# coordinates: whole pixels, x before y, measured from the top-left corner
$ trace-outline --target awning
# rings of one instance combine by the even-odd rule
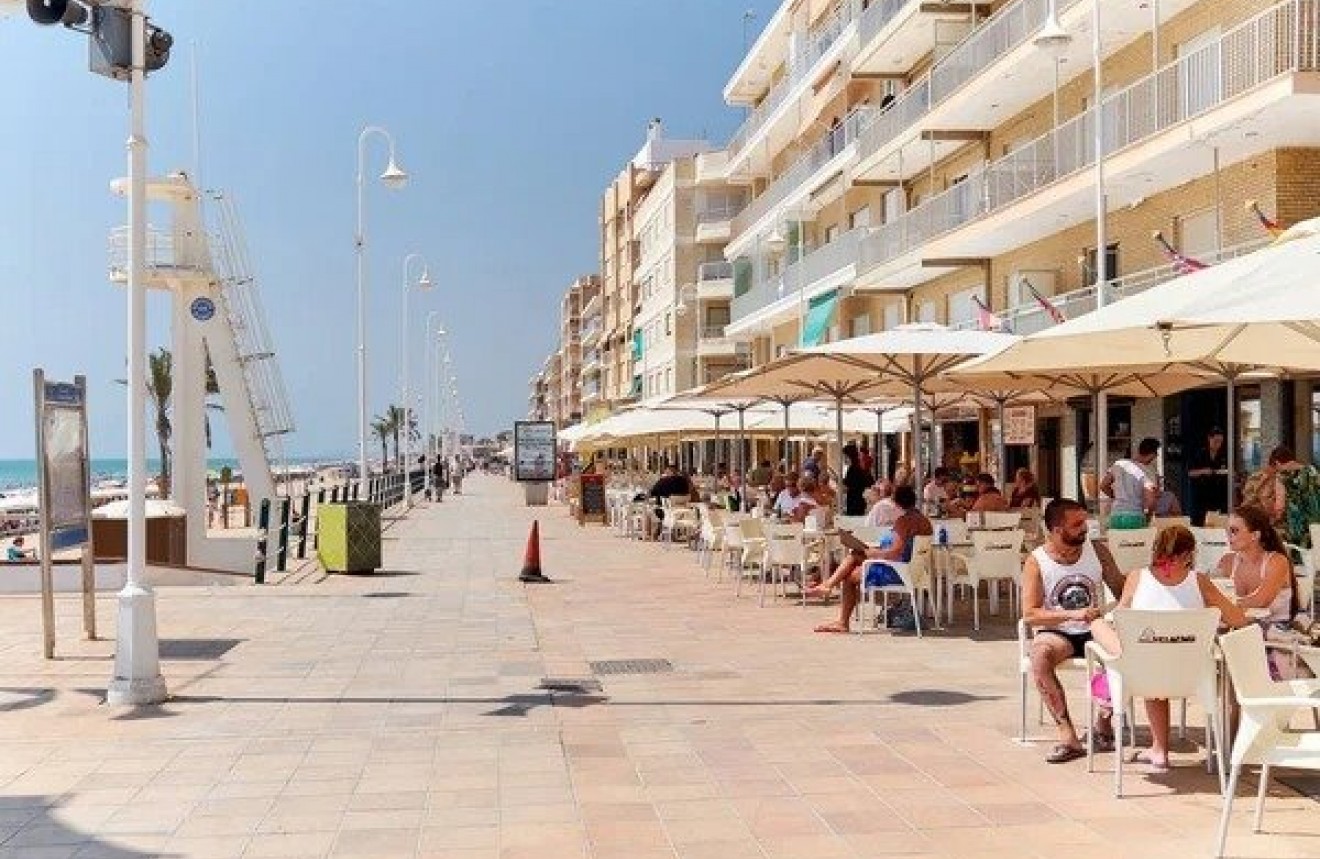
[[[833,320],[840,293],[837,289],[818,296],[810,300],[805,320],[803,326],[801,347],[816,346],[824,342],[828,330]]]

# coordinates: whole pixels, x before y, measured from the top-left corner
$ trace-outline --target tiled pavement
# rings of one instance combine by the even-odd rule
[[[418,509],[387,532],[385,574],[290,587],[161,588],[158,607],[172,701],[160,708],[115,711],[101,704],[112,644],[78,642],[76,604],[60,603],[61,660],[39,660],[38,603],[26,597],[0,600],[0,857],[278,856],[665,859],[909,856],[937,857],[1207,857],[1220,799],[1189,745],[1171,776],[1145,776],[1132,767],[1126,799],[1112,799],[1110,758],[1088,776],[1083,762],[1053,767],[1041,762],[1048,745],[1014,743],[1017,706],[1016,646],[1006,622],[974,640],[964,624],[941,636],[820,636],[809,631],[835,609],[733,599],[730,588],[706,579],[689,551],[622,541],[598,525],[579,530],[559,508],[524,509],[516,487],[491,477],[465,483],[468,494]],[[1250,801],[1242,801],[1229,845],[1234,856],[1320,857],[1320,804],[1279,787],[1267,808],[1267,835],[1248,835]],[[542,520],[544,569],[558,584],[526,588],[514,582],[532,516]],[[589,660],[670,659],[672,673],[593,676]],[[601,681],[600,691],[543,685],[547,679]],[[111,599],[101,601],[101,624],[113,624]]]

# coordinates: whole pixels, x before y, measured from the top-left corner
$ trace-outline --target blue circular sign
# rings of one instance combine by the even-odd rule
[[[190,307],[190,313],[194,319],[200,322],[206,322],[210,320],[215,316],[216,309],[214,301],[206,297],[198,297],[191,302]]]

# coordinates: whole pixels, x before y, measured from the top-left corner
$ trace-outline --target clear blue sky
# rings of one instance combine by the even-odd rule
[[[427,255],[436,289],[412,295],[412,388],[422,387],[422,328],[428,310],[437,309],[446,323],[469,430],[492,434],[526,413],[527,380],[556,340],[558,299],[571,279],[598,266],[597,204],[605,186],[641,144],[648,119],[662,117],[669,135],[725,141],[742,118],[719,94],[743,52],[743,11],[754,10],[753,37],[777,7],[775,0],[511,0],[499,3],[432,0],[411,4],[314,0],[173,0],[149,3],[149,10],[176,38],[172,63],[150,78],[148,116],[152,174],[192,167],[190,64],[195,49],[200,76],[203,181],[232,195],[238,204],[299,429],[288,445],[294,455],[350,454],[355,444],[353,189],[357,134],[365,123],[385,125],[395,136],[412,182],[403,192],[368,189],[370,407],[374,415],[397,398],[402,258],[412,250]],[[86,37],[13,17],[0,21],[0,294],[6,321],[0,379],[0,458],[33,456],[30,368],[41,365],[54,377],[89,376],[94,456],[125,456],[124,362],[126,312],[122,291],[106,282],[107,232],[125,222],[124,203],[108,193],[110,179],[124,174],[128,87],[86,72]],[[167,345],[166,303],[152,300],[150,345]],[[385,152],[372,148],[369,170],[383,170]]]

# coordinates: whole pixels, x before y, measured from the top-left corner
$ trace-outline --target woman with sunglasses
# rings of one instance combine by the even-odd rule
[[[1219,562],[1216,576],[1232,580],[1238,605],[1242,607],[1268,610],[1268,617],[1261,619],[1268,624],[1289,624],[1299,609],[1292,564],[1282,540],[1271,523],[1270,516],[1262,507],[1244,505],[1235,509],[1227,524],[1229,551]]]
[[[1202,573],[1195,572],[1196,540],[1190,530],[1180,524],[1161,529],[1155,538],[1150,565],[1127,576],[1118,607],[1142,610],[1169,611],[1212,607],[1220,610],[1222,622],[1233,628],[1244,626],[1250,622],[1245,613]],[[1170,710],[1168,699],[1146,699],[1145,704],[1151,729],[1152,742],[1150,749],[1137,755],[1137,760],[1146,763],[1155,771],[1166,771],[1169,766]],[[1121,650],[1117,632],[1107,620],[1097,619],[1091,626],[1092,638],[1111,654],[1118,654]]]

